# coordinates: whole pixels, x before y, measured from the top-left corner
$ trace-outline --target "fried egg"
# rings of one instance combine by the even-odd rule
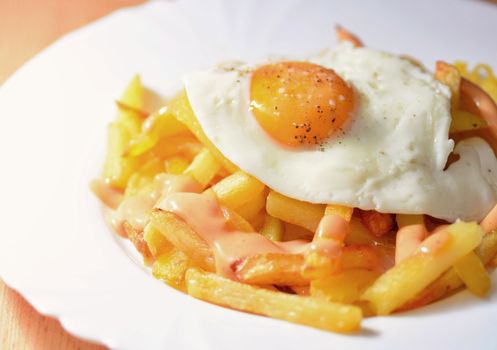
[[[192,108],[205,134],[227,159],[271,188],[289,197],[313,203],[339,204],[387,213],[426,214],[446,220],[480,220],[497,203],[497,161],[492,150],[484,140],[477,138],[462,140],[454,149],[454,141],[449,138],[450,115],[450,91],[429,73],[409,61],[394,55],[367,48],[357,48],[345,43],[331,50],[295,61],[268,62],[260,64],[227,64],[185,76],[184,86]],[[460,158],[445,169],[450,152],[458,154]]]

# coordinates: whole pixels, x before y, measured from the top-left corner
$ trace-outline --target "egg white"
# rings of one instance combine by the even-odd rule
[[[314,203],[332,203],[389,213],[426,214],[451,221],[458,219],[479,220],[497,203],[497,161],[488,144],[479,137],[461,141],[454,150],[461,158],[444,171],[445,164],[454,144],[448,136],[450,121],[450,91],[429,74],[410,62],[393,55],[366,48],[355,48],[349,45],[341,45],[335,50],[327,50],[306,60],[332,69],[355,88],[359,102],[353,117],[343,131],[334,135],[322,146],[298,150],[287,148],[276,142],[260,127],[250,111],[249,104],[250,73],[254,67],[246,65],[224,66],[188,75],[184,80],[187,96],[202,128],[210,140],[229,160],[273,189],[290,197]]]

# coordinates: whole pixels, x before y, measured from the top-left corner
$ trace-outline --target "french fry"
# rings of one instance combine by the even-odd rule
[[[193,260],[195,264],[207,271],[215,271],[215,266],[213,252],[207,243],[195,232],[191,229],[189,225],[176,215],[172,213],[158,209],[153,209],[151,216],[151,223],[171,244],[186,254]],[[255,232],[249,223],[236,213],[226,208],[221,208],[225,217],[227,226],[232,229],[244,232]]]
[[[378,278],[379,274],[378,272],[361,269],[344,270],[341,273],[320,279],[312,280],[310,284],[310,292],[311,296],[324,299],[328,301],[344,303],[349,304],[357,301],[365,290],[367,288]]]
[[[493,137],[493,139],[497,138],[497,102],[493,100],[491,96],[487,93],[479,86],[462,77],[460,85],[461,99],[465,104],[464,109],[479,115],[484,119],[487,124],[488,130]]]
[[[138,110],[142,110],[144,106],[144,93],[145,91],[139,75],[135,75],[132,79],[128,84],[120,100],[120,101],[129,106],[133,108]]]
[[[265,211],[265,209],[262,210],[247,220],[252,226],[254,228],[255,232],[260,232],[264,224],[265,218],[267,215]]]
[[[402,309],[410,309],[419,307],[431,303],[440,299],[463,286],[463,282],[453,267],[451,268],[440,277],[424,289],[402,307]],[[492,231],[484,235],[481,243],[475,251],[476,253],[482,261],[485,266],[497,255],[497,231]]]
[[[234,230],[245,232],[255,232],[255,230],[250,223],[237,213],[237,212],[226,207],[222,207],[223,214],[226,220],[229,229]]]
[[[493,230],[497,229],[497,204],[485,217],[480,223],[480,225],[485,233],[489,232]]]
[[[399,228],[405,227],[405,226],[421,224],[424,225],[424,215],[410,214],[396,214],[396,221]]]
[[[118,109],[118,115],[117,122],[121,124],[128,132],[132,137],[136,137],[140,132],[144,116],[140,111],[143,107],[144,101],[144,89],[140,78],[137,74],[128,85],[119,102],[117,105]]]
[[[117,100],[116,102],[115,100],[116,105],[119,109],[128,111],[133,112],[137,114],[143,119],[147,118],[148,117],[148,113],[141,109],[136,108],[125,103],[121,101]]]
[[[487,265],[493,259],[497,256],[497,229],[493,229],[485,234],[483,238],[481,243],[475,251],[476,253],[481,259],[484,265]]]
[[[354,208],[341,205],[331,204],[326,206],[324,215],[332,215],[332,214],[341,216],[343,218],[347,221],[350,222],[354,211]]]
[[[179,156],[172,156],[164,161],[164,163],[165,171],[170,174],[177,175],[181,174],[188,168],[189,164],[190,164],[186,158]]]
[[[305,253],[305,261],[302,266],[301,273],[304,278],[311,280],[325,277],[339,272],[341,266],[340,263],[341,254],[333,257],[321,254],[316,251],[310,251]]]
[[[285,196],[275,191],[271,190],[267,198],[266,207],[267,213],[277,218],[295,225],[301,226],[313,232],[316,230],[320,221],[324,214],[325,209],[325,205],[315,204],[299,201]]]
[[[95,179],[90,182],[90,188],[91,190],[105,206],[113,210],[117,209],[123,198],[123,194],[122,191],[105,182],[104,180],[100,179]]]
[[[129,240],[133,243],[135,247],[142,256],[147,263],[151,261],[152,255],[148,248],[147,244],[144,239],[143,232],[137,230],[131,225],[127,221],[123,221],[123,228]]]
[[[182,291],[186,291],[185,278],[185,274],[188,269],[193,266],[193,263],[185,253],[177,249],[171,249],[158,257],[152,266],[152,273],[154,277],[163,281],[173,287]]]
[[[169,251],[173,248],[172,244],[155,228],[156,227],[149,222],[145,227],[143,233],[143,238],[146,243],[151,254],[154,258],[158,258],[161,255]]]
[[[119,123],[115,122],[108,125],[107,148],[107,154],[104,164],[102,176],[108,183],[117,188],[124,189],[131,174],[137,169],[139,162],[138,158],[132,159],[123,158],[123,155],[129,144],[131,136],[124,126]]]
[[[204,270],[215,271],[215,265],[213,253],[211,249],[205,241],[195,232],[190,227],[190,226],[177,216],[175,214],[157,209],[153,209],[151,216],[151,222],[162,235],[178,249],[184,252],[193,262]]]
[[[303,255],[297,254],[285,254],[267,253],[250,256],[245,258],[236,265],[236,271],[237,275],[242,282],[253,284],[264,284],[287,285],[300,286],[309,284],[309,279],[302,276],[301,272],[304,265],[304,259]],[[373,271],[377,269],[379,265],[379,258],[373,247],[369,246],[349,246],[343,248],[338,267],[342,270],[347,270],[360,269]]]
[[[207,148],[204,148],[196,155],[192,162],[189,166],[184,173],[190,175],[203,187],[210,183],[221,167],[221,165],[219,162],[211,153]]]
[[[491,285],[491,281],[487,271],[484,266],[481,260],[474,252],[471,252],[459,260],[453,265],[456,272],[468,289],[470,291],[477,296],[484,297],[488,292]]]
[[[347,246],[342,248],[340,256],[335,260],[320,257],[319,255],[311,256],[311,259],[316,259],[317,261],[310,261],[310,267],[317,266],[306,273],[306,266],[309,270],[309,265],[303,265],[301,272],[304,277],[308,279],[319,279],[339,273],[341,271],[355,269],[378,270],[381,266],[381,261],[376,248],[366,245],[361,246],[357,245],[352,246]]]
[[[282,220],[280,220],[283,224],[283,234],[282,241],[303,240],[312,240],[314,233],[300,226],[291,224]]]
[[[399,310],[408,310],[426,305],[435,301],[439,300],[447,295],[463,286],[463,282],[453,268],[450,269],[441,275],[441,276],[398,309]]]
[[[399,229],[396,235],[396,239],[395,260],[396,264],[397,264],[404,260],[414,253],[424,239],[427,237],[428,233],[424,225],[425,224],[414,224],[412,225],[404,226]]]
[[[457,111],[452,112],[452,119],[449,131],[451,133],[458,133],[482,129],[487,127],[486,121],[479,116],[475,114],[468,112],[460,110],[455,110]]]
[[[193,268],[186,271],[186,281],[188,294],[199,299],[240,310],[263,315],[330,331],[343,332],[351,332],[359,329],[362,316],[361,308],[353,306],[333,303],[309,297],[304,297],[267,290],[243,284],[229,280],[215,274],[202,272]]]
[[[291,290],[292,289],[294,293],[300,296],[310,296],[310,286],[308,285],[304,286],[291,286]]]
[[[363,300],[370,302],[371,306],[376,313],[380,315],[385,315],[390,313],[401,307],[408,301],[414,297],[427,286],[435,280],[454,263],[477,247],[482,238],[482,229],[475,223],[469,223],[459,222],[447,227],[446,232],[449,241],[438,251],[425,254],[419,251],[399,264],[389,270],[377,279],[373,285],[366,290],[362,297]],[[430,236],[431,241],[438,237]]]
[[[272,215],[267,215],[266,214],[264,223],[260,233],[267,238],[273,241],[281,241],[283,236],[283,226],[282,221],[278,219],[271,216]]]
[[[169,111],[192,132],[199,141],[220,161],[224,168],[232,173],[238,170],[236,166],[226,158],[222,154],[207,137],[200,126],[196,117],[190,105],[185,90],[168,104]]]
[[[301,276],[300,269],[303,263],[303,256],[296,254],[287,254],[267,253],[265,254],[259,254],[247,257],[243,259],[236,265],[235,272],[240,281],[245,283],[262,285],[266,284],[277,285],[286,285],[301,286],[309,284],[309,281]]]
[[[394,225],[394,221],[392,215],[388,214],[381,213],[374,211],[360,211],[361,216],[361,220],[364,226],[376,237],[380,237],[392,231]]]
[[[265,188],[264,190],[236,209],[237,213],[246,219],[249,220],[253,218],[265,208],[268,192]]]
[[[442,83],[446,85],[450,89],[451,93],[451,104],[453,113],[459,108],[460,88],[461,77],[459,72],[456,67],[452,65],[442,61],[437,61],[436,63],[435,78]]]
[[[338,41],[346,41],[351,43],[356,47],[361,47],[364,45],[363,44],[359,38],[344,28],[340,26],[336,26],[336,33]]]
[[[375,270],[379,268],[380,263],[380,259],[377,252],[375,247],[367,245],[354,245],[350,246],[343,247],[342,251],[340,264],[342,270],[352,269],[356,269]]]
[[[153,157],[147,161],[132,174],[128,180],[125,191],[125,195],[128,196],[133,195],[138,193],[147,186],[151,185],[153,183],[155,175],[164,171],[164,165],[162,160],[156,157]]]
[[[340,269],[341,257],[345,238],[349,230],[349,222],[340,215],[331,214],[323,216],[314,236],[311,244],[304,254],[304,264],[301,271],[302,275],[308,279],[315,279],[320,278],[334,274]]]
[[[175,156],[180,156],[185,158],[188,160],[192,160],[203,148],[202,144],[198,142],[196,138],[190,134],[179,134],[163,139],[159,139],[158,141],[150,151],[152,153],[160,158],[165,159]]]
[[[395,235],[386,235],[379,237],[374,236],[363,224],[359,218],[352,217],[350,223],[350,231],[345,240],[346,245],[363,245],[386,246],[393,246],[395,243]]]
[[[238,209],[246,203],[255,198],[264,190],[265,186],[258,180],[242,171],[238,171],[225,178],[213,186],[212,189],[215,193],[221,204],[232,209]]]
[[[175,135],[182,134],[188,134],[188,130],[182,123],[177,120],[173,114],[169,112],[168,108],[164,107],[157,112],[151,115],[143,122],[141,131],[131,143],[127,152],[129,156],[135,157],[149,151],[157,144],[160,139],[167,139]]]

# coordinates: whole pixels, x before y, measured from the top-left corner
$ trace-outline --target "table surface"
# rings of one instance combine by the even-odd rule
[[[0,0],[0,85],[4,82],[13,72],[34,55],[63,34],[122,7],[136,5],[144,0],[67,0]],[[55,350],[59,349],[70,350],[98,350],[106,348],[100,345],[81,340],[67,333],[55,319],[41,315],[16,292],[8,287],[0,279],[0,349],[11,350]]]
[[[0,70],[0,84],[6,80],[12,73],[30,58],[63,34],[122,7],[136,5],[144,0],[71,0],[70,4],[64,0],[0,0]],[[106,349],[100,345],[81,340],[67,333],[55,319],[41,315],[16,292],[8,287],[0,280],[0,349],[47,350],[65,349],[70,350],[89,350]],[[497,4],[497,0],[489,1]]]

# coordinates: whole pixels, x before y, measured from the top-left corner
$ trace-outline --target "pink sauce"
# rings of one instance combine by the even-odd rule
[[[439,230],[431,235],[423,241],[419,247],[416,251],[417,252],[425,254],[435,254],[445,247],[450,240],[450,236],[447,230]]]
[[[497,204],[485,217],[480,223],[480,225],[484,232],[487,233],[491,231],[492,230],[497,228]]]
[[[95,195],[99,198],[104,205],[111,209],[116,209],[119,205],[123,198],[122,191],[115,188],[105,181],[101,179],[96,179],[90,182],[90,188]]]
[[[407,258],[413,254],[418,248],[426,237],[428,233],[424,225],[422,224],[418,224],[414,225],[409,225],[401,228],[397,233],[396,238],[395,261],[396,264]]]
[[[340,256],[344,240],[349,231],[349,223],[339,215],[325,215],[320,222],[313,240],[309,248],[309,251],[315,251],[320,254],[325,255],[331,258],[337,258]]]
[[[214,194],[209,191],[203,194],[191,193],[173,193],[165,197],[158,203],[157,207],[174,213],[184,220],[194,231],[202,237],[213,250],[216,263],[216,269],[218,273],[229,278],[236,279],[232,266],[241,259],[251,255],[267,253],[283,253],[296,254],[303,253],[310,244],[304,241],[274,242],[257,233],[251,233],[228,230],[222,210]]]
[[[111,214],[109,218],[111,225],[119,235],[126,236],[122,224],[126,221],[134,228],[138,231],[143,231],[150,218],[150,212],[158,201],[163,197],[175,192],[197,192],[201,190],[201,186],[197,183],[188,175],[175,175],[159,174],[154,179],[152,191],[145,193],[140,193],[126,197],[122,200],[116,210]]]

